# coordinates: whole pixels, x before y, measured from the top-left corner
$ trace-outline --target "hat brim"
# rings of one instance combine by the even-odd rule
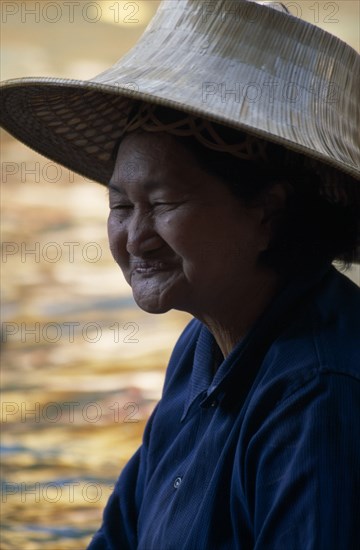
[[[135,99],[172,108],[219,123],[284,146],[335,168],[360,181],[360,156],[359,137],[360,117],[357,98],[359,92],[360,56],[346,44],[317,27],[290,15],[250,1],[238,0],[236,16],[223,17],[221,2],[204,14],[202,1],[186,0],[161,2],[154,17],[135,47],[113,66],[89,81],[52,78],[30,78],[11,80],[3,83],[0,88],[1,113],[0,123],[15,137],[43,155],[90,179],[106,185],[111,177],[114,165],[112,153],[116,142],[121,139],[128,114]]]
[[[283,146],[290,150],[308,156],[351,176],[355,179],[360,179],[360,169],[307,146],[267,131],[262,128],[237,121],[218,112],[214,112],[208,107],[202,108],[194,101],[193,105],[189,101],[185,104],[176,99],[172,100],[167,93],[163,96],[141,92],[119,84],[115,86],[90,81],[50,78],[43,77],[10,80],[0,85],[1,106],[2,104],[0,123],[13,136],[40,154],[95,182],[107,185],[113,172],[115,161],[112,154],[115,146],[121,139],[127,119],[135,101],[141,101],[168,107],[230,127]]]

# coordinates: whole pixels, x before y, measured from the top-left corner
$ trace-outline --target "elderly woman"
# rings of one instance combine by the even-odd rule
[[[9,82],[3,88],[3,123],[13,134],[54,159],[108,186],[110,203],[108,230],[111,250],[133,292],[137,305],[153,314],[175,309],[189,312],[194,317],[179,338],[169,362],[163,394],[146,427],[142,446],[125,467],[105,510],[103,524],[90,545],[90,550],[204,550],[237,549],[354,550],[360,547],[360,531],[358,527],[360,451],[360,290],[330,264],[337,258],[348,264],[359,259],[359,177],[358,112],[354,109],[360,56],[339,40],[273,7],[239,0],[231,5],[237,12],[226,18],[227,2],[220,2],[208,12],[198,0],[162,3],[157,14],[135,49],[113,68],[87,83],[44,79]],[[235,87],[236,83],[249,83],[262,94],[254,101]],[[291,82],[301,96],[275,94]],[[128,81],[139,83],[134,93],[127,88]],[[271,93],[270,76],[275,79]]]

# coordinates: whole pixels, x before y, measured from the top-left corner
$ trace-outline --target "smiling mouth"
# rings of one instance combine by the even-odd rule
[[[174,264],[170,264],[161,262],[155,262],[157,263],[151,262],[140,262],[133,265],[133,273],[144,274],[151,274],[163,271],[168,271],[174,269]]]

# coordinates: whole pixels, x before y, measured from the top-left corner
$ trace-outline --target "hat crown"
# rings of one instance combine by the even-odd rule
[[[279,2],[265,1],[255,0],[251,0],[249,1],[254,1],[262,5],[264,5],[285,13],[290,13],[290,12],[287,7],[283,3]]]
[[[111,153],[116,143],[122,136],[129,112],[135,100],[168,107],[218,123],[283,146],[288,149],[315,159],[360,180],[359,111],[360,57],[352,48],[334,36],[286,12],[280,2],[262,3],[251,0],[218,0],[214,2],[199,0],[163,0],[154,17],[135,46],[113,66],[89,81],[54,79],[25,79],[4,83],[2,87],[2,124],[13,134],[43,154],[92,179],[105,183],[110,179],[113,168]]]
[[[341,165],[346,172],[358,178],[360,162],[359,139],[360,115],[358,105],[360,85],[360,56],[347,44],[322,29],[291,15],[283,3],[252,0],[219,0],[213,3],[200,0],[163,0],[140,40],[132,50],[109,70],[96,77],[94,81],[119,86],[130,87],[135,97],[143,91],[156,96],[155,103],[168,105],[187,113],[206,117],[210,120],[247,131],[252,134],[284,145],[337,167]],[[138,67],[139,55],[142,60],[142,68]]]

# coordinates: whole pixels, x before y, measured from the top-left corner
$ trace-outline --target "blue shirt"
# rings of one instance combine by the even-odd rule
[[[224,360],[212,335],[204,325],[195,319],[188,324],[174,348],[167,371],[162,397],[147,424],[142,445],[124,469],[104,512],[103,525],[90,544],[89,550],[360,550],[360,289],[332,267],[327,267],[314,274],[293,279],[275,299],[249,333]],[[219,365],[214,376],[212,367]]]

